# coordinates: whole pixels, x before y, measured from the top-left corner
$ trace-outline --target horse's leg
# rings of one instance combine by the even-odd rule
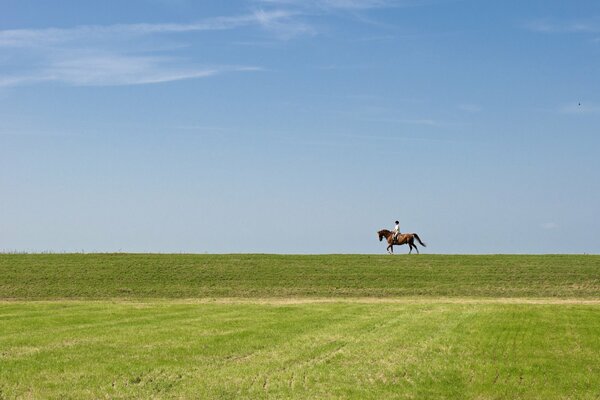
[[[393,254],[393,236],[391,236],[387,238],[388,248],[387,246],[388,254]]]

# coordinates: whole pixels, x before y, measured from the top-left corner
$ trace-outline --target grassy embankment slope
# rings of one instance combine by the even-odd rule
[[[0,299],[129,299],[158,298],[171,299],[210,297],[220,298],[321,297],[329,298],[348,297],[467,297],[572,298],[583,299],[598,298],[600,291],[600,256],[450,256],[438,255],[404,256],[330,255],[318,256],[228,255],[68,254],[64,255],[0,255]]]
[[[598,399],[600,392],[600,256],[406,256],[120,255],[0,255],[0,322],[0,398],[358,398]]]

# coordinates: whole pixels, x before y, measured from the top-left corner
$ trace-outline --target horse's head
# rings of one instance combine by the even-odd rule
[[[378,231],[379,242],[380,241],[382,241],[385,236],[384,231],[385,233],[385,230],[382,230]]]

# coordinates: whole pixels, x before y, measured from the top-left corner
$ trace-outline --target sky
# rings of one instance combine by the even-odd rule
[[[159,0],[98,1],[84,0],[0,0],[0,252],[351,253],[385,253],[375,233],[399,220],[403,232],[416,232],[428,246],[424,253],[600,253],[600,3],[595,0],[505,0],[249,0],[225,1]],[[405,245],[395,252],[409,252]]]

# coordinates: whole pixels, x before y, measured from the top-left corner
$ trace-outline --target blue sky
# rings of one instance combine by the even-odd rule
[[[182,0],[70,1],[0,0],[0,250],[7,251],[262,252],[277,253],[381,253],[385,246],[376,239],[376,231],[399,219],[403,231],[419,233],[431,253],[599,253],[600,158],[600,4],[596,1],[293,0],[200,1]]]

